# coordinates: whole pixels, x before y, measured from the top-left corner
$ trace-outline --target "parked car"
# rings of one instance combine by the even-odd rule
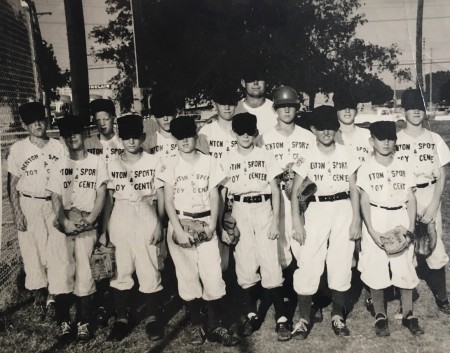
[[[382,120],[388,121],[399,122],[397,121],[405,120],[403,115],[399,114],[393,115],[387,107],[377,107],[373,108],[371,113],[358,113],[355,118],[355,124],[367,125],[377,121],[384,121]]]

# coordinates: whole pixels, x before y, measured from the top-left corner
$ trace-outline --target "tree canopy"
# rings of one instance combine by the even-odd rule
[[[189,98],[209,98],[209,93],[215,84],[225,77],[235,81],[237,87],[242,74],[249,67],[259,65],[267,68],[267,80],[271,88],[280,84],[289,85],[310,95],[310,104],[314,104],[314,97],[317,92],[331,92],[345,85],[357,85],[377,78],[380,72],[387,70],[402,78],[409,78],[409,71],[398,69],[398,47],[394,44],[386,47],[367,43],[363,40],[355,37],[356,28],[366,22],[364,15],[359,12],[360,0],[220,0],[133,0],[134,20],[139,71],[139,85],[144,87],[167,86],[178,95]],[[115,62],[121,73],[121,82],[130,83],[135,80],[130,6],[127,0],[106,0],[107,12],[116,16],[107,27],[95,27],[90,35],[103,47],[95,52],[96,58]]]

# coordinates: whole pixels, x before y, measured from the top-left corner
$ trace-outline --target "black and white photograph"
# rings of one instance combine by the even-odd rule
[[[0,140],[1,144],[0,235],[0,353],[210,352],[247,353],[288,352],[444,353],[450,348],[450,169],[450,0],[0,0]]]

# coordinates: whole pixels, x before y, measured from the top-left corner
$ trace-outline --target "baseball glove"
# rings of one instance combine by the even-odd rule
[[[98,242],[95,246],[92,254],[90,259],[90,263],[91,271],[93,279],[97,282],[105,279],[109,279],[113,277],[115,273],[116,268],[115,247],[110,241],[106,246]]]
[[[380,238],[384,249],[388,255],[398,254],[405,250],[414,239],[414,235],[410,232],[403,226],[398,226],[393,229],[384,233]]]
[[[72,221],[76,222],[81,223],[80,232],[81,233],[83,232],[92,230],[97,228],[97,223],[92,224],[87,222],[85,218],[91,213],[84,211],[83,211],[76,208],[72,208],[69,210],[65,210],[65,212],[66,218]],[[57,228],[60,232],[65,233],[64,228],[59,222],[56,218],[54,224],[55,228]]]
[[[206,234],[205,229],[209,226],[207,222],[195,219],[181,219],[180,222],[182,227],[184,231],[190,234],[195,240],[191,241],[192,245],[195,245],[205,241],[209,241],[212,237],[208,237],[207,232]],[[176,242],[175,240],[174,238],[174,242]]]
[[[306,177],[303,182],[298,191],[297,197],[299,204],[299,208],[301,213],[305,212],[309,204],[308,200],[317,190],[317,185]],[[292,197],[292,185],[293,181],[292,180],[285,183],[285,189],[286,195],[290,201]]]
[[[427,257],[431,255],[434,250],[436,246],[437,235],[436,230],[436,226],[435,222],[431,222],[426,224],[417,220],[415,230],[415,253],[422,256]]]
[[[238,227],[237,226],[235,218],[231,215],[231,211],[228,211],[224,213],[222,225],[224,230],[226,231],[229,237],[231,242],[230,243],[234,245],[239,241],[240,235],[240,231]]]

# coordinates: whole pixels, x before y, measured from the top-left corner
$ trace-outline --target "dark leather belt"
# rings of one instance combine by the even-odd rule
[[[384,209],[389,210],[398,210],[403,208],[405,206],[401,205],[403,206],[390,207],[382,206],[371,203],[370,204],[371,206]]]
[[[176,212],[177,214],[193,218],[201,218],[206,217],[211,215],[211,211],[210,210],[202,212],[197,213],[193,213],[176,210]]]
[[[241,201],[247,203],[259,203],[271,199],[271,194],[261,194],[263,195],[248,196],[234,195],[233,197],[234,201]]]
[[[311,202],[317,202],[315,201],[322,202],[331,202],[341,200],[349,199],[351,197],[350,196],[348,192],[343,192],[332,195],[314,196],[307,200]]]
[[[21,193],[22,196],[25,197],[35,199],[37,199],[49,201],[51,200],[51,196],[40,197],[34,196],[29,195]]]
[[[417,188],[424,188],[428,186],[436,183],[438,181],[435,179],[431,181],[431,182],[419,184],[416,185]]]

